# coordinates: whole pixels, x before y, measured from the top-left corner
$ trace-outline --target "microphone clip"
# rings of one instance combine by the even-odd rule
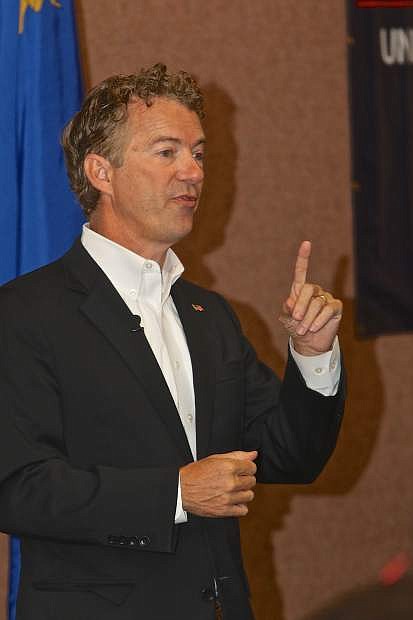
[[[133,319],[135,320],[136,324],[136,326],[131,329],[131,332],[137,332],[145,330],[141,324],[141,317],[138,315],[133,315]]]

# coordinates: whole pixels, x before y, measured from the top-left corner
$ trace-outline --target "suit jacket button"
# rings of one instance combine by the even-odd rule
[[[138,543],[140,547],[145,547],[149,545],[150,543],[150,538],[147,536],[142,536],[138,538]]]

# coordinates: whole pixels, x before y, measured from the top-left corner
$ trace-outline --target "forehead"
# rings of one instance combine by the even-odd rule
[[[191,143],[196,142],[204,137],[201,123],[197,114],[179,102],[170,99],[157,97],[153,99],[152,105],[148,106],[141,100],[128,104],[128,119],[127,124],[129,137],[133,143],[149,143],[155,140],[160,136],[167,136]]]

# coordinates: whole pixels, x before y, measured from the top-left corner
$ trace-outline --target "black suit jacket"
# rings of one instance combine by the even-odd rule
[[[232,518],[210,519],[189,515],[189,523],[174,525],[179,467],[192,460],[190,449],[171,395],[142,330],[112,285],[78,241],[61,260],[0,288],[1,341],[0,346],[0,530],[22,537],[22,570],[16,619],[67,620],[179,620],[213,620],[213,578],[218,586],[226,620],[250,620],[252,616],[240,551],[238,521]],[[179,279],[171,291],[185,331],[193,366],[195,395],[198,457],[240,449],[258,449],[258,481],[302,484],[314,480],[334,448],[343,408],[343,387],[335,397],[324,397],[307,389],[293,361],[289,358],[283,384],[268,368],[259,363],[228,304],[216,294]],[[205,311],[195,311],[191,304],[201,305]]]

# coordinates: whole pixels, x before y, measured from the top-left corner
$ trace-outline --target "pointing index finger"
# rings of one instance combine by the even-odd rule
[[[294,277],[294,281],[293,285],[297,285],[301,288],[306,282],[307,274],[311,252],[311,241],[303,241],[299,248],[295,266]]]

